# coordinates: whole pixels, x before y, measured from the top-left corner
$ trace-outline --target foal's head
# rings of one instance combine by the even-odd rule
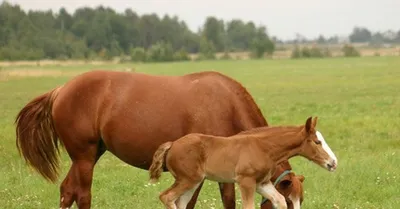
[[[308,159],[325,168],[330,171],[334,171],[337,168],[338,162],[337,158],[328,145],[320,132],[316,130],[317,118],[316,116],[313,120],[310,116],[307,120],[302,131],[305,138],[301,146],[301,150],[300,155]]]

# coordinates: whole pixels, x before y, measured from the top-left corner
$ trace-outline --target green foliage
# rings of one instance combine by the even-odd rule
[[[360,53],[356,50],[354,46],[346,44],[346,45],[343,46],[342,51],[345,57],[356,57],[360,56]]]
[[[130,54],[131,56],[131,61],[138,62],[162,62],[181,61],[185,61],[190,60],[189,54],[187,52],[183,47],[179,50],[175,52],[173,52],[172,45],[167,43],[161,42],[158,43],[154,45],[152,45],[147,51],[143,48],[139,47],[135,48],[132,49]]]
[[[251,49],[253,57],[258,58],[262,58],[264,55],[266,53],[270,55],[272,54],[275,49],[275,45],[274,44],[269,38],[265,37],[263,38],[257,38],[253,40]]]
[[[175,61],[187,61],[191,60],[188,53],[187,52],[184,48],[179,49],[181,50],[175,52],[173,56]]]
[[[215,51],[223,51],[225,48],[225,40],[224,34],[225,36],[224,22],[221,20],[219,20],[214,17],[207,17],[203,28],[203,37],[209,41],[215,48]]]
[[[314,46],[314,48],[313,46],[310,50],[310,57],[316,58],[320,58],[324,57],[324,55],[320,48]]]
[[[291,57],[292,59],[305,58],[319,58],[330,57],[332,56],[331,53],[328,48],[326,48],[322,50],[319,48],[315,46],[314,46],[310,48],[306,47],[306,46],[300,49],[300,47],[296,45],[294,49],[292,51]]]
[[[303,47],[301,51],[301,53],[302,57],[306,58],[310,58],[311,56],[311,52],[309,48],[307,47]]]
[[[104,59],[109,60],[122,54],[131,54],[131,48],[144,48],[149,55],[147,61],[159,62],[177,60],[187,60],[187,56],[180,57],[179,50],[183,49],[188,53],[202,53],[203,59],[215,59],[215,53],[227,50],[248,51],[251,47],[251,41],[255,39],[265,40],[269,39],[264,26],[256,27],[253,22],[244,23],[240,20],[234,20],[227,23],[214,17],[207,17],[201,30],[197,32],[192,32],[184,21],[175,16],[173,17],[167,15],[160,17],[155,14],[145,14],[141,16],[129,9],[122,13],[118,13],[112,9],[101,6],[94,8],[85,7],[79,8],[70,15],[63,7],[58,12],[46,11],[33,11],[25,12],[17,5],[13,5],[4,1],[0,6],[0,48],[5,48],[10,52],[2,52],[0,59],[14,60],[25,59],[82,59]],[[39,53],[32,55],[25,50],[28,49]],[[267,47],[266,52],[270,53],[271,47]]]
[[[198,59],[199,60],[211,60],[216,58],[215,54],[216,52],[216,50],[214,44],[210,41],[205,38],[202,38],[200,42],[200,53]]]
[[[147,61],[147,54],[144,48],[140,47],[136,47],[131,50],[131,60],[137,62],[143,62]]]
[[[46,54],[42,51],[44,50],[36,49],[21,49],[10,47],[3,47],[1,48],[0,49],[0,60],[8,60],[12,61],[23,60],[38,60],[44,57],[45,55]]]
[[[371,41],[372,35],[372,34],[368,29],[360,27],[355,27],[353,30],[352,34],[349,37],[351,42],[357,43],[358,42],[367,42]]]
[[[154,62],[167,62],[172,61],[174,60],[173,53],[172,45],[168,43],[160,42],[153,45],[151,46],[147,52],[147,61]]]

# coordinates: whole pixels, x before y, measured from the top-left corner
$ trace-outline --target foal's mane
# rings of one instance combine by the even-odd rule
[[[274,133],[282,131],[293,132],[298,132],[302,129],[304,125],[298,126],[290,125],[292,126],[267,126],[252,128],[253,129],[243,131],[238,133],[238,135],[251,134],[262,133],[267,131],[271,133]]]

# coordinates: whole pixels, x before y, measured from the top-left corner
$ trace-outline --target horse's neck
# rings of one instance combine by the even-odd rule
[[[270,137],[262,137],[262,134],[259,138],[260,147],[262,147],[266,155],[268,155],[278,164],[292,157],[300,154],[302,144],[303,140],[302,134],[299,132],[294,132],[286,134],[285,135],[281,134]]]

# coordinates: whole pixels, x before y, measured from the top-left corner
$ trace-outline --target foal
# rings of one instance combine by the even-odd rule
[[[297,126],[287,126],[263,127],[257,132],[245,134],[239,134],[229,137],[223,137],[200,134],[189,134],[175,141],[162,144],[154,154],[152,164],[149,170],[151,182],[156,182],[162,174],[164,159],[168,169],[175,179],[174,184],[169,188],[160,194],[160,199],[168,209],[184,209],[196,189],[204,179],[221,182],[234,182],[239,184],[244,209],[255,209],[254,196],[255,191],[271,201],[275,208],[288,208],[285,199],[276,189],[271,182],[271,177],[275,174],[276,165],[292,157],[299,155],[308,159],[330,171],[334,171],[337,166],[337,158],[331,150],[320,133],[315,128],[317,121],[317,116],[313,121],[311,117],[306,120],[305,125]]]

